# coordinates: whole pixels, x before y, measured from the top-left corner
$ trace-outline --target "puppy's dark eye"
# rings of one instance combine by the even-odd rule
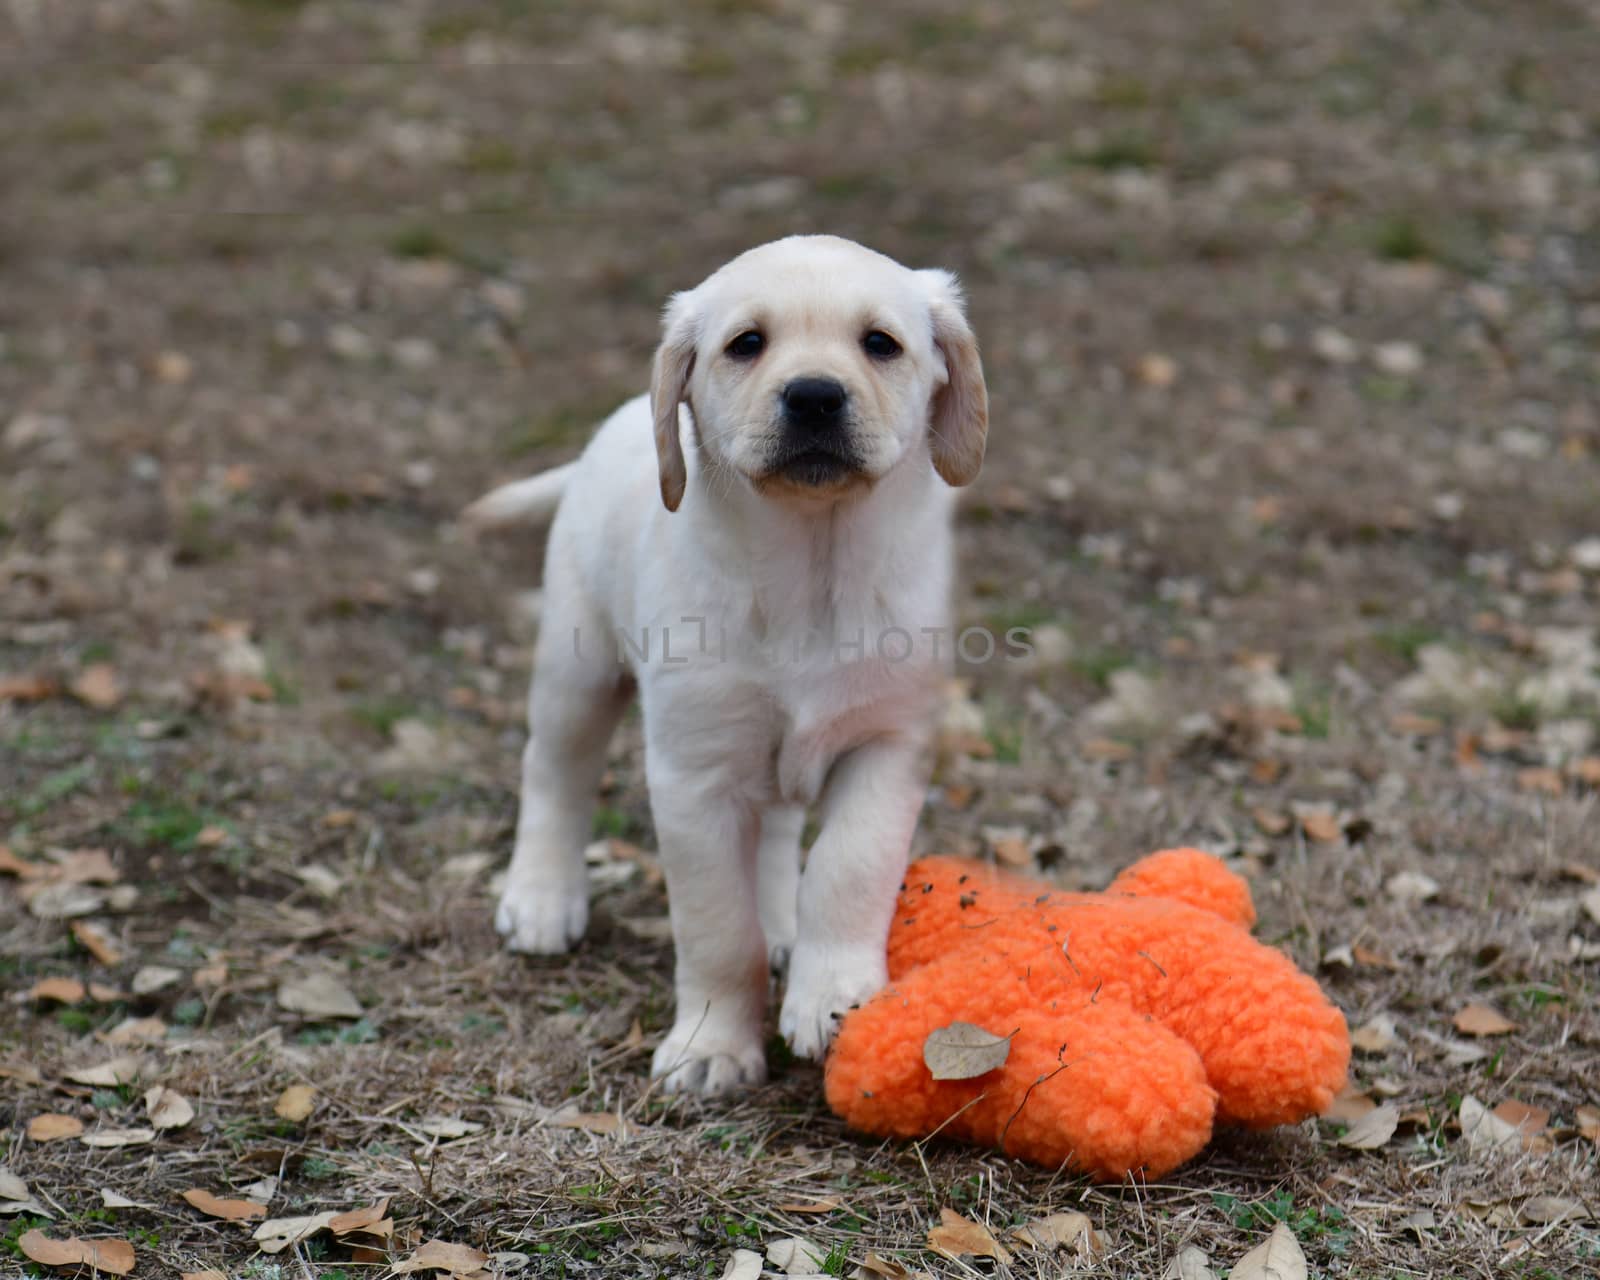
[[[887,359],[899,355],[902,349],[899,343],[888,334],[880,330],[871,330],[862,339],[863,349],[871,356],[881,359]]]
[[[764,335],[752,330],[741,333],[730,342],[725,349],[730,356],[743,359],[753,358],[761,353],[765,346]]]

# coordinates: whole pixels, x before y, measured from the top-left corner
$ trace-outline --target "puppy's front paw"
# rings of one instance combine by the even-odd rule
[[[692,1093],[710,1096],[731,1093],[766,1081],[766,1062],[759,1029],[749,1032],[713,1027],[709,1018],[680,1019],[653,1055],[652,1076],[660,1078],[666,1093]]]
[[[887,982],[886,961],[882,950],[813,946],[803,941],[797,945],[790,959],[788,987],[780,1013],[779,1028],[796,1055],[820,1061],[825,1055],[844,1013],[876,994]]]
[[[583,937],[587,924],[589,906],[584,888],[559,889],[543,886],[519,885],[513,882],[507,884],[497,909],[495,921],[497,931],[505,938],[508,948],[514,951],[540,955],[556,955],[564,953]]]

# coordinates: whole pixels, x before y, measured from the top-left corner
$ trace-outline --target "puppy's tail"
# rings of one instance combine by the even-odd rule
[[[517,525],[545,524],[554,516],[576,464],[570,463],[497,488],[470,504],[462,513],[461,521],[471,532],[482,532]]]

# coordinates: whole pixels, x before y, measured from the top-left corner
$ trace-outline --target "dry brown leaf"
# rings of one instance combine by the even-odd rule
[[[126,998],[124,993],[117,988],[106,984],[92,981],[88,984],[88,992],[89,998],[97,1003],[105,1004],[119,1002]]]
[[[274,1106],[274,1113],[279,1117],[294,1123],[301,1123],[310,1116],[316,1105],[317,1090],[310,1085],[298,1084],[287,1087],[279,1096]]]
[[[85,999],[87,992],[83,983],[75,979],[62,977],[43,979],[35,983],[27,993],[30,999],[37,1001],[48,1001],[66,1004],[75,1004]]]
[[[1454,1016],[1453,1023],[1459,1032],[1477,1037],[1487,1037],[1508,1034],[1518,1029],[1518,1024],[1507,1019],[1497,1011],[1485,1005],[1474,1003],[1465,1006]]]
[[[1600,1107],[1584,1105],[1577,1108],[1575,1118],[1579,1135],[1600,1147]]]
[[[180,981],[183,977],[183,971],[168,966],[148,965],[140,968],[134,975],[131,982],[131,988],[134,994],[142,996],[154,994]]]
[[[1359,1150],[1372,1150],[1380,1148],[1387,1144],[1397,1128],[1400,1114],[1398,1108],[1389,1103],[1375,1108],[1351,1123],[1345,1134],[1339,1138],[1338,1145]]]
[[[1582,1202],[1571,1198],[1554,1196],[1536,1196],[1525,1202],[1519,1212],[1524,1221],[1536,1224],[1556,1223],[1567,1220],[1582,1220],[1589,1216]]]
[[[1463,1136],[1473,1154],[1497,1153],[1506,1154],[1518,1153],[1523,1149],[1522,1134],[1518,1127],[1498,1117],[1473,1096],[1469,1095],[1462,1098],[1459,1109],[1459,1120]]]
[[[1527,1138],[1542,1133],[1548,1126],[1551,1114],[1548,1109],[1527,1104],[1515,1099],[1506,1099],[1493,1109],[1493,1114],[1500,1119],[1514,1126]]]
[[[1135,373],[1139,381],[1148,386],[1158,389],[1166,389],[1172,386],[1179,376],[1180,366],[1173,358],[1161,353],[1146,353],[1136,362]]]
[[[1122,763],[1133,759],[1136,754],[1135,748],[1129,744],[1115,739],[1104,737],[1096,737],[1083,742],[1082,753],[1086,759],[1111,763]]]
[[[153,1128],[135,1127],[114,1127],[96,1130],[82,1135],[79,1140],[84,1145],[97,1148],[110,1148],[143,1145],[153,1141],[157,1135]]]
[[[0,874],[16,875],[20,880],[29,880],[48,875],[49,869],[47,864],[22,859],[17,857],[8,845],[0,843]]]
[[[1600,788],[1600,756],[1587,756],[1570,762],[1567,766],[1567,775],[1585,787]]]
[[[258,1225],[251,1237],[264,1253],[277,1253],[324,1230],[338,1214],[334,1211],[325,1211],[318,1214],[267,1220]]]
[[[229,1280],[224,1272],[214,1269],[209,1269],[197,1272],[181,1273],[180,1280]]]
[[[1305,1257],[1292,1231],[1280,1221],[1266,1240],[1242,1256],[1229,1273],[1229,1280],[1306,1280],[1308,1272]]]
[[[35,702],[51,698],[59,692],[59,684],[50,678],[35,675],[0,676],[0,701]]]
[[[1202,1250],[1194,1246],[1187,1246],[1181,1250],[1168,1264],[1162,1274],[1161,1280],[1216,1280],[1215,1272],[1210,1268],[1210,1257]]]
[[[1323,1118],[1340,1123],[1351,1123],[1374,1110],[1377,1105],[1367,1094],[1349,1084],[1336,1096],[1327,1111],[1323,1113]]]
[[[193,1106],[184,1096],[165,1086],[157,1085],[146,1092],[144,1100],[151,1125],[158,1130],[181,1128],[192,1121],[195,1114]]]
[[[1352,958],[1361,966],[1371,968],[1380,968],[1397,972],[1401,967],[1399,963],[1385,953],[1356,943],[1352,949]]]
[[[386,1196],[377,1203],[339,1214],[329,1222],[329,1229],[336,1235],[342,1235],[357,1231],[365,1231],[382,1220],[387,1216],[391,1198]]]
[[[802,1202],[784,1202],[774,1206],[775,1211],[806,1215],[823,1214],[832,1212],[842,1207],[844,1202],[839,1197],[828,1197],[819,1200]]]
[[[975,1078],[1003,1065],[1009,1056],[1011,1042],[1009,1037],[997,1036],[971,1023],[958,1021],[929,1033],[924,1042],[923,1058],[934,1080]]]
[[[1412,713],[1400,713],[1390,719],[1390,728],[1394,733],[1411,736],[1429,736],[1442,732],[1443,723],[1437,719]]]
[[[193,1188],[182,1193],[182,1199],[205,1215],[229,1221],[245,1221],[266,1218],[267,1206],[250,1200],[219,1197],[201,1188]]]
[[[78,1137],[84,1130],[84,1123],[76,1117],[57,1113],[45,1113],[34,1117],[29,1123],[26,1132],[30,1140],[41,1143]]]
[[[0,1165],[0,1201],[11,1202],[30,1202],[34,1198],[25,1181],[4,1167]]]
[[[972,803],[976,794],[976,790],[971,784],[957,783],[946,784],[944,791],[944,799],[947,806],[958,811],[965,811]]]
[[[358,999],[348,987],[330,975],[318,973],[287,981],[278,988],[277,999],[281,1007],[311,1019],[359,1019],[364,1011]]]
[[[1560,796],[1563,792],[1564,786],[1561,774],[1553,768],[1538,767],[1520,769],[1515,777],[1518,789],[1528,793]]]
[[[71,925],[71,933],[81,946],[92,955],[97,962],[106,967],[114,967],[122,962],[122,954],[112,942],[108,934],[100,926],[84,920],[75,920]]]
[[[158,1044],[165,1039],[168,1030],[166,1022],[159,1018],[126,1018],[108,1032],[96,1032],[94,1037],[102,1043],[114,1047]]]
[[[70,883],[111,885],[121,881],[121,874],[105,849],[85,848],[53,854],[55,864],[46,871],[48,876]]]
[[[23,1234],[17,1242],[22,1251],[29,1259],[42,1265],[60,1268],[84,1267],[118,1276],[127,1275],[135,1266],[135,1254],[130,1242],[120,1239],[85,1240],[75,1237],[64,1240],[56,1240],[35,1229]]]
[[[1315,842],[1330,843],[1340,840],[1343,834],[1342,828],[1335,814],[1329,810],[1309,810],[1300,815],[1300,825],[1307,838]]]
[[[1268,836],[1280,836],[1289,831],[1292,825],[1292,819],[1288,814],[1258,806],[1250,810],[1251,817],[1259,829]]]
[[[406,1274],[426,1270],[443,1271],[455,1274],[469,1274],[483,1268],[488,1263],[488,1255],[470,1246],[433,1239],[424,1243],[407,1259],[394,1265],[395,1274]]]
[[[1012,1235],[1021,1242],[1034,1248],[1049,1249],[1072,1247],[1089,1254],[1097,1254],[1103,1251],[1104,1243],[1087,1215],[1076,1210],[1051,1214],[1035,1220],[1013,1230]]]
[[[64,1073],[65,1078],[70,1082],[92,1086],[111,1088],[130,1083],[137,1079],[143,1064],[139,1056],[123,1055],[93,1066],[81,1067]]]
[[[969,1220],[952,1210],[945,1208],[940,1211],[942,1221],[928,1232],[928,1246],[935,1252],[950,1258],[958,1258],[963,1256],[986,1257],[1005,1264],[1011,1262],[1011,1254],[996,1240],[987,1227]]]
[[[551,1126],[565,1128],[574,1128],[597,1133],[607,1134],[625,1132],[626,1128],[624,1121],[616,1113],[606,1112],[561,1111],[550,1117],[548,1122]]]
[[[1395,1046],[1398,1042],[1394,1020],[1389,1014],[1379,1014],[1352,1032],[1350,1037],[1352,1045],[1362,1052],[1374,1054],[1384,1053]]]
[[[80,701],[96,710],[110,710],[121,702],[123,695],[114,667],[107,663],[95,663],[85,668],[69,685],[69,692]]]
[[[1002,865],[1014,868],[1029,868],[1032,863],[1032,857],[1026,840],[1018,837],[1006,837],[993,842],[992,847],[996,860]]]
[[[882,1280],[909,1280],[912,1274],[907,1268],[897,1261],[885,1258],[875,1252],[869,1251],[859,1268],[870,1276],[878,1277]]]

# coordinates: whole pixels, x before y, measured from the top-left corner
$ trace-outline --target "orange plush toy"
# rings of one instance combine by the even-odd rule
[[[825,1069],[829,1105],[856,1130],[906,1138],[942,1134],[988,1145],[1050,1167],[1063,1167],[1104,1180],[1161,1175],[1200,1152],[1217,1122],[1261,1129],[1324,1112],[1344,1082],[1350,1050],[1346,1021],[1315,984],[1284,955],[1249,936],[1255,915],[1246,883],[1209,854],[1183,849],[1153,854],[1127,869],[1104,894],[1071,894],[967,860],[929,857],[909,868],[887,944],[890,985],[844,1019]],[[928,1034],[959,1021],[1011,1039],[1004,1064],[975,1078],[935,1080],[923,1056]]]

